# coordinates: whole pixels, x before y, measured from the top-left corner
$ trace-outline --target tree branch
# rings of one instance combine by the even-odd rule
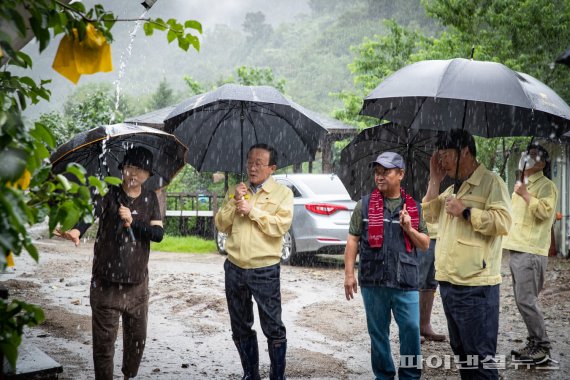
[[[164,23],[160,23],[153,20],[149,18],[116,18],[112,20],[104,20],[102,21],[125,22],[130,22],[143,21],[148,22],[152,24],[160,26],[169,30],[171,30],[178,34],[184,33],[171,28],[168,24]],[[56,4],[57,4],[71,11],[72,12],[77,14],[83,18],[87,22],[97,22],[98,20],[88,18],[82,13],[76,9],[58,0],[54,0]]]

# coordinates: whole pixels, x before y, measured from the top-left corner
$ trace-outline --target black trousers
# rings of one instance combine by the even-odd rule
[[[263,332],[269,342],[286,340],[286,329],[281,318],[282,312],[280,286],[280,263],[268,267],[249,269],[243,269],[226,260],[224,264],[225,276],[225,291],[230,316],[233,340],[240,340],[255,334],[252,328],[254,320],[252,296],[256,301],[260,318],[260,324]]]
[[[496,353],[499,321],[499,312],[500,290],[499,285],[487,286],[462,286],[440,281],[440,292],[447,321],[451,348],[456,357],[455,364],[459,366],[460,374],[462,379],[498,379],[498,369],[493,365]]]

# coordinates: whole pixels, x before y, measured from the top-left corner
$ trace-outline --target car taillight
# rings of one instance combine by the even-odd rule
[[[341,205],[332,204],[324,203],[312,203],[310,204],[306,204],[305,207],[310,212],[322,215],[331,215],[338,211],[344,210],[348,210],[347,206]]]

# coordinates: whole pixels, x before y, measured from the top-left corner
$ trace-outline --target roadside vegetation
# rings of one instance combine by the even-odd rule
[[[190,253],[209,253],[216,252],[217,248],[214,240],[209,240],[193,236],[172,236],[166,235],[161,243],[151,243],[151,251],[169,252]]]

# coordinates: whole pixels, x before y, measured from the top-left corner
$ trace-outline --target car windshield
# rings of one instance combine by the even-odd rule
[[[309,177],[303,178],[303,182],[316,194],[323,195],[338,195],[340,194],[348,196],[348,193],[344,186],[338,177],[334,176],[319,176],[317,177]]]

